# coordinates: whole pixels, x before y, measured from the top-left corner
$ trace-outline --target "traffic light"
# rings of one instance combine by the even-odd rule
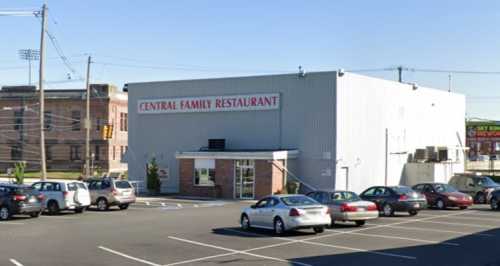
[[[107,136],[106,134],[107,138],[108,139],[112,139],[113,133],[113,125],[108,125]]]
[[[108,131],[109,131],[108,125],[103,125],[102,128],[102,139],[106,140],[108,135]]]
[[[113,125],[103,125],[102,130],[102,137],[104,140],[111,139],[112,139],[113,133]]]

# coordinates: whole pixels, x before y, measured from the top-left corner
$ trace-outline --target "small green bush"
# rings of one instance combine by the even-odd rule
[[[16,162],[15,164],[14,175],[16,184],[20,184],[18,185],[24,184],[24,172],[26,167],[26,163],[24,162]]]

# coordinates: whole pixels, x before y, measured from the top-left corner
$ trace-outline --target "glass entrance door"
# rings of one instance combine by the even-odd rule
[[[235,178],[234,182],[235,186],[235,198],[240,199],[254,199],[255,195],[254,196],[255,182],[255,169],[253,160],[235,160]]]

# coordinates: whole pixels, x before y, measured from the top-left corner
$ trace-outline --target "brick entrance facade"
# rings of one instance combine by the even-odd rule
[[[236,160],[228,159],[215,159],[215,172],[213,185],[195,185],[195,159],[184,158],[179,160],[180,186],[180,191],[181,195],[188,196],[235,199],[235,164]],[[279,192],[283,189],[286,176],[285,173],[283,160],[268,160],[260,159],[253,160],[255,177],[254,180],[254,198],[256,199]]]

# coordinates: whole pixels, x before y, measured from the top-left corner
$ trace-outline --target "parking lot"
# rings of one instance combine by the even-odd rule
[[[164,201],[138,204],[125,211],[114,210],[107,212],[89,211],[80,216],[69,213],[57,216],[43,216],[37,219],[20,217],[0,224],[0,233],[2,240],[0,247],[0,265],[206,265],[500,265],[500,212],[493,212],[485,205],[476,206],[469,210],[426,210],[413,217],[403,214],[370,222],[364,227],[356,227],[352,225],[339,225],[321,234],[313,234],[311,230],[293,232],[281,237],[276,237],[266,230],[241,231],[238,226],[239,210],[250,203],[217,201],[211,202]]]

